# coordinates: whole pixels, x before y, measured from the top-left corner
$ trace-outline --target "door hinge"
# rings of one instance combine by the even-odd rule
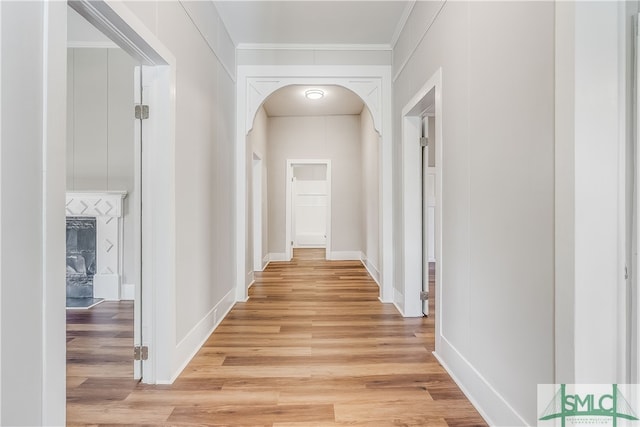
[[[148,119],[149,117],[149,105],[139,104],[135,106],[135,119],[139,119],[141,120]]]
[[[420,294],[420,300],[423,301],[428,301],[429,299],[429,292],[427,291],[421,291]]]
[[[624,274],[624,279],[627,280],[629,279],[628,267],[626,266],[625,265]]]
[[[146,346],[135,346],[134,349],[134,360],[148,360],[148,347]]]
[[[421,137],[420,138],[420,146],[423,147],[427,147],[428,145],[428,137],[423,137],[425,136]]]

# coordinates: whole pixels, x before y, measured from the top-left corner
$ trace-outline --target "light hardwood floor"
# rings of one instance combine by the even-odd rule
[[[91,310],[94,314],[68,313],[68,395],[67,416],[69,425],[223,426],[228,425],[279,426],[478,426],[486,424],[433,356],[433,318],[403,319],[394,306],[377,301],[378,288],[358,261],[327,262],[323,260],[324,250],[297,250],[292,263],[271,263],[264,272],[258,273],[248,302],[237,304],[176,381],[171,386],[146,386],[132,382],[131,341],[130,333],[132,308],[129,304],[105,303]]]

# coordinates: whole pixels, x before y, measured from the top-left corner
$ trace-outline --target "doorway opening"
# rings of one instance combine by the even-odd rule
[[[128,312],[122,313],[104,308],[111,313],[92,316],[94,321],[105,323],[110,322],[118,327],[131,324],[128,330],[116,332],[118,336],[132,341],[122,346],[123,356],[117,358],[119,363],[126,365],[128,381],[139,380],[152,384],[170,377],[172,352],[175,345],[167,337],[175,320],[175,313],[159,307],[170,307],[174,287],[175,207],[173,190],[175,181],[173,164],[175,100],[170,93],[174,81],[174,57],[139,21],[134,19],[126,7],[101,1],[68,1],[70,17],[64,32],[73,35],[72,19],[81,25],[77,40],[68,39],[69,47],[79,50],[73,54],[92,56],[79,62],[94,69],[86,73],[84,87],[75,94],[88,98],[86,111],[77,111],[80,116],[73,134],[87,136],[112,133],[117,142],[107,141],[106,148],[84,147],[85,153],[74,153],[74,180],[84,173],[82,185],[76,189],[99,200],[92,208],[97,214],[97,227],[103,222],[109,224],[116,237],[104,239],[106,251],[116,267],[109,265],[100,271],[100,253],[96,271],[105,276],[104,281],[110,293],[106,300],[129,300]],[[127,97],[126,103],[103,107],[98,112],[87,93],[102,85],[103,78],[110,88]],[[93,334],[79,321],[71,330],[80,332],[80,341],[86,341],[87,337],[104,335],[104,324]],[[96,177],[96,171],[88,170],[96,159],[99,155],[99,164],[106,164],[106,177]],[[126,79],[122,81],[115,69],[118,62],[127,63]],[[109,126],[118,117],[126,124],[126,130],[112,130]],[[92,127],[82,114],[98,117],[101,121],[100,127]],[[113,51],[113,58],[106,57],[104,68],[97,66],[105,50]],[[127,202],[120,207],[107,199],[116,195]],[[128,274],[118,274],[120,265],[127,271],[127,262],[131,267]],[[120,239],[124,248],[119,253],[114,239]],[[109,372],[112,366],[107,361],[101,373]],[[96,53],[82,50],[97,47],[103,50]],[[105,89],[100,96],[109,100],[109,91]],[[83,31],[90,31],[91,35],[83,40]],[[96,155],[89,162],[87,153]],[[128,185],[134,190],[119,190]],[[82,351],[92,350],[92,346],[85,346]],[[97,246],[101,246],[99,230]],[[118,209],[122,209],[124,215],[118,215]],[[142,285],[153,282],[153,287]],[[96,384],[90,381],[83,385]]]
[[[253,267],[254,271],[262,271],[265,264],[263,254],[263,191],[262,187],[263,179],[263,162],[260,156],[254,152],[252,159],[252,204],[253,212],[252,216],[253,232]]]
[[[436,263],[435,248],[435,236],[436,186],[437,174],[435,166],[435,118],[432,112],[428,112],[422,119],[422,135],[421,139],[422,153],[422,242],[423,249],[422,254],[422,306],[424,316],[435,316],[435,306],[434,302],[436,297],[435,282]]]
[[[317,160],[298,160],[288,159],[286,177],[286,226],[285,248],[288,260],[293,259],[293,248],[325,248],[325,259],[330,259],[331,243],[331,160],[327,159]]]
[[[376,282],[380,284],[381,269],[380,160],[379,151],[381,147],[380,135],[374,125],[373,116],[361,97],[348,88],[337,85],[302,85],[294,84],[277,89],[267,97],[256,113],[252,127],[246,137],[246,159],[244,163],[248,185],[247,210],[250,214],[246,222],[246,288],[250,287],[260,271],[270,262],[291,261],[294,249],[321,249],[327,260],[354,260],[363,262]],[[313,100],[305,96],[311,89],[323,93],[323,97]],[[261,204],[262,224],[257,223]],[[262,269],[256,262],[262,258]],[[331,182],[340,184],[332,187]]]
[[[427,315],[434,319],[436,336],[435,348],[439,348],[442,326],[442,226],[442,163],[443,153],[442,130],[441,81],[441,70],[438,70],[405,106],[402,111],[402,123],[403,225],[403,264],[404,289],[395,296],[394,301],[405,317],[419,317]]]
[[[305,97],[308,90],[321,90],[325,95],[319,99],[326,101],[334,99],[330,92],[347,90],[356,96],[367,108],[366,114],[362,114],[371,125],[376,144],[367,145],[372,151],[365,154],[376,163],[368,171],[367,190],[372,194],[367,196],[367,208],[370,213],[371,225],[366,228],[367,232],[375,230],[376,238],[367,240],[365,265],[380,287],[380,301],[392,303],[393,288],[392,201],[391,174],[392,166],[391,119],[390,110],[381,107],[391,102],[391,76],[388,68],[375,66],[308,68],[285,66],[272,67],[254,66],[239,66],[237,72],[236,115],[237,119],[236,140],[236,209],[238,217],[236,233],[237,276],[236,301],[246,301],[253,273],[246,268],[252,266],[251,252],[247,247],[254,242],[249,230],[252,197],[246,197],[252,186],[248,171],[250,154],[256,145],[255,136],[264,133],[264,117],[278,116],[281,125],[302,115],[326,116],[315,119],[333,123],[337,119],[335,113],[315,112],[306,114],[312,106],[299,109],[293,114],[265,113],[265,105],[284,90],[291,90],[290,94]],[[281,184],[285,178],[283,166],[287,158],[330,158],[333,153],[322,151],[310,152],[303,150],[301,146],[327,137],[327,132],[318,132],[315,138],[304,138],[312,133],[310,126],[301,123],[296,129],[297,137],[288,139],[291,150],[285,157],[280,149],[275,156],[267,155],[263,158],[265,165],[277,165],[277,167],[267,167],[269,187],[269,205],[268,222],[270,235],[262,240],[267,242],[265,261],[287,261],[291,255],[284,243],[292,241],[282,237],[289,228],[284,223],[284,212],[272,216],[272,200],[281,211],[284,205],[280,200],[285,197],[285,188]],[[336,230],[333,236],[335,248],[331,252],[331,259],[355,259],[364,251],[342,242],[352,239],[352,234],[361,233],[359,226]],[[339,192],[347,192],[347,188],[335,186],[334,191],[334,209],[348,210],[349,203],[343,203]],[[333,164],[334,181],[348,183],[339,176],[344,169],[337,161]],[[344,218],[343,213],[333,213],[335,229]],[[360,176],[360,171],[347,167],[347,175]],[[277,110],[289,103],[272,104]],[[271,125],[268,130],[269,140],[275,131]],[[318,108],[324,101],[315,100],[315,104]],[[350,201],[361,196],[357,195],[344,199]],[[347,113],[353,115],[363,111],[362,107],[355,113]],[[332,124],[326,130],[336,130]],[[334,143],[336,138],[328,138],[329,142]],[[315,145],[326,148],[327,144]]]
[[[141,305],[141,295],[135,291],[141,284],[141,145],[142,135],[133,113],[134,104],[141,104],[142,92],[141,64],[102,33],[71,7],[67,5],[67,192],[66,196],[67,224],[67,361],[68,402],[78,402],[91,393],[73,385],[82,378],[88,378],[98,385],[108,367],[110,381],[120,381],[131,386],[142,377],[142,362],[133,358],[135,331],[140,339],[140,328],[135,328],[135,309]]]

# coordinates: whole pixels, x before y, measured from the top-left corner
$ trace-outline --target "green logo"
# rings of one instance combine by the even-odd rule
[[[621,392],[617,384],[612,384],[609,392],[568,393],[566,384],[561,384],[558,390],[541,415],[539,421],[545,421],[555,419],[561,419],[561,427],[565,427],[567,417],[575,424],[602,424],[610,417],[613,427],[617,426],[618,419],[637,421],[638,417],[625,397]]]

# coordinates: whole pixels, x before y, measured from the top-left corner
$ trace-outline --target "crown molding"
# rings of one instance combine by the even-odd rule
[[[394,32],[392,36],[390,46],[394,49],[401,34],[416,3],[416,0],[407,3],[403,12],[398,22]]]
[[[117,44],[111,41],[93,41],[89,42],[79,41],[67,41],[67,48],[120,48]]]
[[[302,50],[351,51],[392,51],[392,45],[388,44],[297,44],[275,43],[241,43],[236,46],[236,50]]]

